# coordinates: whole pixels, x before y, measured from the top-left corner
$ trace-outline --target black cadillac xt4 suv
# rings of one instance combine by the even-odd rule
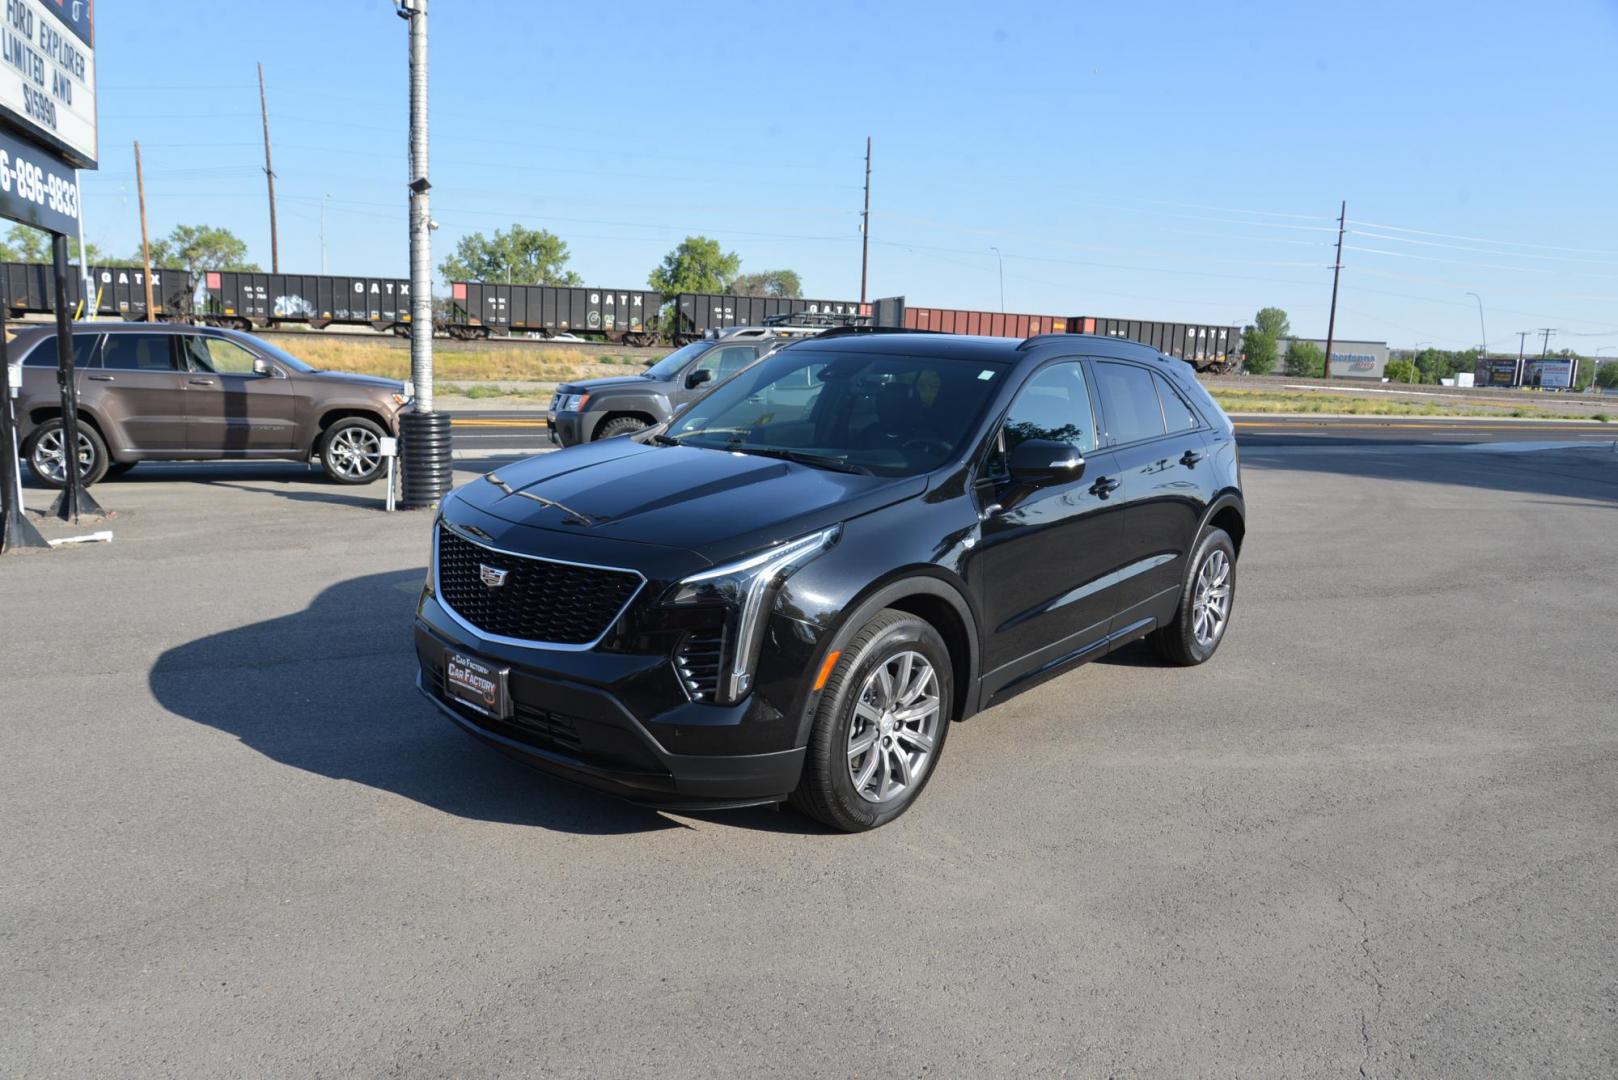
[[[646,804],[690,808],[790,802],[839,830],[872,829],[903,813],[936,770],[951,724],[1143,635],[1169,664],[1198,664],[1213,656],[1229,626],[1246,519],[1233,426],[1184,364],[1134,342],[1071,334],[1012,340],[919,334],[837,332],[792,344],[704,396],[665,426],[516,463],[456,489],[442,504],[415,628],[422,691],[469,733],[545,771]]]

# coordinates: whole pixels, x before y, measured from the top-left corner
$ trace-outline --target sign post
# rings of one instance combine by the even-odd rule
[[[66,520],[77,521],[81,514],[103,512],[80,484],[77,406],[68,287],[68,238],[80,228],[80,194],[77,169],[96,169],[98,157],[93,5],[87,0],[6,0],[0,19],[0,216],[52,233],[64,488],[52,512]],[[18,466],[15,452],[6,445],[7,475]],[[21,517],[20,504],[6,518]],[[9,378],[2,386],[9,394]]]

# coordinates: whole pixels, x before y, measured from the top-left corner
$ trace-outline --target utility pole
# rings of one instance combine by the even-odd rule
[[[1545,359],[1548,354],[1548,345],[1550,337],[1556,332],[1554,328],[1540,328],[1537,332],[1544,334],[1542,348],[1541,359]]]
[[[1521,385],[1524,380],[1525,370],[1525,342],[1528,331],[1521,331],[1519,335],[1519,351],[1514,372],[1514,380],[1513,385]],[[1485,356],[1485,363],[1488,361]]]
[[[862,305],[866,302],[867,293],[869,239],[870,191],[872,140],[868,135],[865,162],[864,197],[864,207],[862,213],[862,259],[860,301]]]
[[[326,208],[327,202],[331,197],[329,193],[325,193],[322,197],[320,208],[320,236],[322,267],[322,275],[329,274],[327,255],[326,232]]]
[[[991,246],[990,250],[996,254],[999,273],[1000,311],[1003,315],[1005,312],[1004,288],[1003,269],[1003,258],[997,246]]]
[[[430,215],[428,79],[428,0],[397,0],[397,14],[408,22],[410,135],[409,140],[410,317],[412,386],[416,396],[413,408],[401,415],[403,482],[403,507],[422,508],[437,505],[452,485],[451,432],[450,416],[433,411],[433,329],[431,248],[430,237],[434,225]]]
[[[1331,378],[1330,364],[1334,344],[1335,324],[1340,273],[1342,266],[1342,248],[1346,216],[1346,199],[1341,204],[1334,270],[1333,284],[1323,376],[1327,381]]]
[[[267,110],[267,103],[262,63],[258,63],[258,74],[261,102],[261,111],[265,152],[265,171],[268,187],[269,212],[272,268],[272,273],[278,273],[278,240],[276,218],[275,188]]]
[[[140,145],[137,139],[134,143],[134,149],[137,178],[138,200],[142,238],[143,275],[145,294],[145,313],[146,321],[153,321],[154,305],[151,258],[141,159]]]
[[[83,217],[83,201],[81,197],[76,223],[79,254],[81,284],[83,291],[83,311],[85,320],[94,320],[97,314],[92,276],[86,250]],[[75,189],[83,193],[79,171],[75,169],[74,176]]]

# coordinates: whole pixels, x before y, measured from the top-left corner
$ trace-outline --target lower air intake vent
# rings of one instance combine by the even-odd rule
[[[693,701],[712,701],[717,694],[723,646],[723,631],[718,629],[688,632],[676,656],[676,668],[684,688]]]

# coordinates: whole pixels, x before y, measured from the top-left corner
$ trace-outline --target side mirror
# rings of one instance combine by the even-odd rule
[[[649,368],[653,366],[658,362],[658,358],[650,358],[642,361],[642,367]]]
[[[1014,482],[1035,487],[1047,486],[1079,479],[1083,474],[1086,462],[1080,453],[1070,444],[1053,440],[1029,439],[1018,444],[1010,452],[1008,463],[1009,474]]]
[[[699,368],[688,375],[685,381],[686,389],[694,389],[712,380],[713,374],[712,369]]]
[[[258,376],[268,376],[273,375],[273,371],[267,361],[262,358],[255,358],[253,362],[253,373]]]

